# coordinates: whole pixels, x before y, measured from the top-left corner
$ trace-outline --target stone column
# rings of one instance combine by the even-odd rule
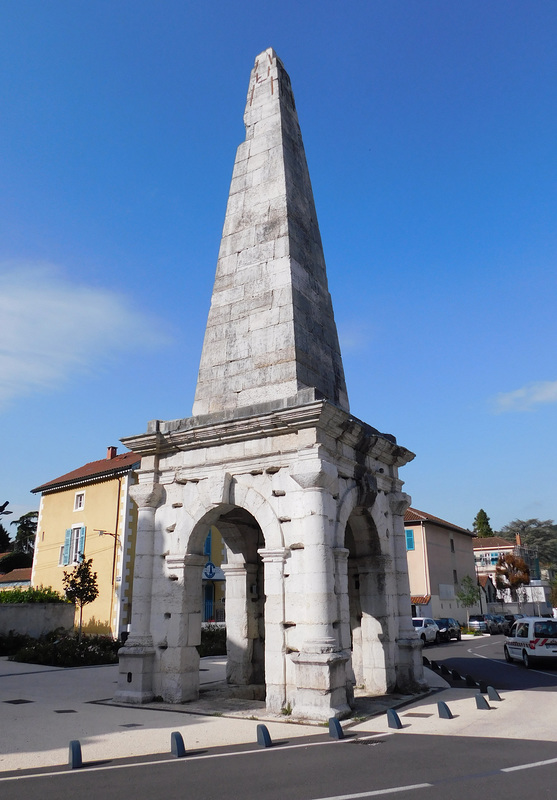
[[[304,611],[302,622],[305,631],[301,651],[290,656],[296,668],[296,697],[292,712],[293,717],[299,718],[328,719],[333,716],[341,718],[351,714],[347,699],[346,664],[350,653],[341,652],[333,624],[337,619],[338,610],[334,590],[335,586],[332,526],[336,518],[336,501],[333,496],[338,495],[338,474],[336,466],[312,455],[308,458],[301,458],[291,471],[291,476],[304,490],[299,499],[303,514],[300,526],[304,545]]]
[[[284,565],[289,552],[288,548],[264,549],[257,550],[263,561],[264,567],[265,615],[265,663],[266,707],[269,712],[280,713],[287,703],[286,692],[285,636],[284,627],[285,617],[284,574]]]
[[[151,701],[153,694],[153,663],[155,654],[151,630],[151,607],[154,552],[155,520],[156,509],[163,499],[164,489],[159,483],[146,481],[130,487],[130,495],[138,506],[138,516],[132,609],[131,631],[124,647],[119,650],[119,677],[118,688],[115,694],[115,700],[138,704]]]
[[[304,577],[305,613],[302,621],[305,631],[304,652],[328,653],[339,649],[333,626],[337,611],[334,590],[334,562],[332,550],[331,521],[336,518],[336,504],[331,494],[338,494],[338,472],[333,464],[313,457],[300,459],[290,471],[291,476],[304,491],[298,498],[303,512],[301,527],[304,545]]]
[[[390,560],[382,555],[361,557],[358,562],[360,589],[360,601],[362,614],[361,623],[361,654],[362,682],[366,691],[375,695],[384,694],[389,690],[387,673],[390,653],[389,630],[389,600],[387,583],[385,579],[386,564]]]
[[[163,695],[166,702],[186,702],[199,698],[199,667],[200,659],[197,647],[201,641],[201,633],[202,573],[207,560],[204,555],[186,554],[184,558],[184,580],[181,613],[175,621],[173,641],[173,648],[169,647],[164,656],[165,683],[166,691]]]
[[[415,691],[426,686],[423,670],[422,649],[411,622],[411,607],[407,560],[404,531],[404,513],[410,504],[411,498],[404,492],[394,492],[389,495],[389,505],[393,521],[394,555],[394,567],[398,592],[398,635],[397,639],[398,655],[396,666],[396,688],[400,691]]]
[[[227,661],[226,674],[227,682],[234,685],[250,685],[253,681],[253,640],[258,635],[257,622],[251,598],[251,587],[257,582],[257,565],[241,563],[230,563],[221,565],[226,577],[226,586],[225,609],[227,640]]]

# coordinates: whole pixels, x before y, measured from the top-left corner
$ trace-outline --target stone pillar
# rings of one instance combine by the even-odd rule
[[[115,694],[115,700],[138,704],[151,701],[153,694],[153,663],[155,654],[151,630],[151,604],[154,554],[155,520],[156,507],[163,501],[164,489],[159,483],[146,481],[130,487],[130,495],[138,506],[138,517],[135,560],[134,565],[134,585],[131,626],[131,631],[124,647],[119,650],[119,677],[118,688]]]
[[[350,613],[348,571],[348,559],[350,550],[336,547],[333,551],[335,563],[335,593],[337,597],[338,637],[338,643],[341,651],[350,656],[351,646]],[[353,707],[355,679],[354,670],[349,661],[346,665],[346,687],[348,703]]]
[[[274,713],[280,713],[287,703],[286,690],[285,635],[284,628],[285,617],[284,574],[284,565],[289,552],[287,548],[268,549],[262,548],[258,552],[264,563],[265,619],[265,665],[266,705],[267,711]]]
[[[401,691],[413,691],[426,689],[426,683],[423,670],[422,647],[412,625],[410,595],[407,560],[404,531],[404,513],[410,504],[411,498],[404,492],[393,492],[389,497],[389,507],[392,514],[393,524],[394,550],[394,565],[398,595],[397,601],[398,623],[398,635],[397,639],[398,655],[396,666],[396,690]]]
[[[385,577],[385,556],[374,555],[360,558],[358,562],[360,590],[360,601],[362,614],[361,623],[361,653],[362,685],[367,692],[376,695],[388,692],[387,662],[389,647],[389,630],[388,599]]]
[[[338,644],[333,627],[337,612],[334,590],[334,561],[332,549],[332,530],[331,523],[336,517],[336,503],[331,494],[338,494],[338,471],[332,463],[313,458],[301,459],[290,472],[291,476],[303,490],[300,501],[304,514],[301,530],[304,544],[304,586],[305,604],[303,624],[305,630],[303,652],[325,653],[338,650]]]
[[[226,619],[227,643],[227,661],[226,674],[227,682],[234,685],[248,685],[253,683],[253,641],[258,635],[258,628],[254,605],[251,601],[252,593],[251,587],[257,583],[257,565],[241,563],[229,563],[221,565],[226,577],[225,615]]]
[[[199,699],[199,665],[200,659],[197,647],[201,640],[201,631],[202,575],[206,560],[206,556],[194,554],[186,554],[183,561],[184,567],[184,576],[181,613],[173,616],[172,637],[168,639],[169,646],[162,658],[165,688],[162,692],[165,702],[184,702]]]
[[[295,718],[327,719],[333,716],[341,718],[351,714],[347,699],[346,664],[350,653],[341,652],[333,624],[338,621],[338,609],[335,594],[335,582],[332,532],[337,510],[334,496],[338,495],[338,472],[334,464],[313,457],[300,459],[289,474],[304,490],[300,500],[304,514],[301,529],[304,546],[304,595],[305,599],[303,619],[304,637],[301,651],[290,656],[296,667],[296,700],[292,713]]]

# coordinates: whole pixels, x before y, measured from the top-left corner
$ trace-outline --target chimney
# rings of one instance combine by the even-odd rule
[[[117,451],[117,447],[113,446],[109,446],[108,448],[107,446],[107,454],[106,458],[107,460],[111,460],[116,457]]]
[[[516,539],[516,546],[519,547],[521,546],[521,537],[520,533],[517,532],[515,535]]]

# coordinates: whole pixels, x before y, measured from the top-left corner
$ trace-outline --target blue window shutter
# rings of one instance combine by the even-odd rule
[[[212,538],[211,531],[210,529],[209,532],[206,538],[204,546],[204,555],[208,556],[210,559],[211,553],[211,542]]]
[[[413,530],[409,529],[405,529],[406,539],[406,547],[407,551],[410,550],[414,550],[415,548],[414,538],[414,534]]]
[[[62,562],[64,566],[69,564],[70,555],[71,537],[72,532],[71,529],[65,530],[65,539],[64,544],[63,557]]]
[[[79,562],[83,561],[84,557],[85,543],[85,532],[86,530],[84,526],[80,530],[79,534],[78,551],[78,560]]]

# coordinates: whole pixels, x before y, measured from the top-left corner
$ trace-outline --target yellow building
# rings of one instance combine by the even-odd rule
[[[62,592],[64,571],[70,570],[83,558],[92,559],[92,566],[97,575],[99,594],[95,601],[85,606],[83,610],[84,631],[112,633],[115,637],[126,631],[131,618],[131,605],[137,521],[137,508],[130,496],[129,489],[137,480],[135,471],[140,465],[138,454],[128,453],[117,455],[117,447],[109,447],[105,459],[92,462],[36,488],[31,492],[41,494],[31,582],[32,586],[50,586]]]
[[[203,603],[202,616],[203,622],[225,622],[225,575],[221,566],[227,562],[226,547],[217,528],[213,526],[207,535],[204,546],[204,554],[207,558],[207,562],[204,568],[202,578]]]

